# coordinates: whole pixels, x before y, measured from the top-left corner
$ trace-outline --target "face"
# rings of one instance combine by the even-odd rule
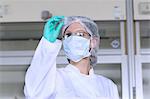
[[[86,30],[80,23],[76,22],[72,24],[66,29],[66,31],[64,33],[64,37],[63,35],[64,39],[65,39],[70,36],[73,35],[79,36],[87,39],[90,39],[90,35]],[[89,57],[86,57],[81,60],[88,60],[89,62]],[[81,42],[76,42],[79,43]],[[91,45],[90,43],[90,45],[89,48]],[[71,62],[73,62],[72,60]]]
[[[67,29],[64,34],[64,38],[66,38],[72,35],[72,34],[75,35],[83,37],[87,39],[90,39],[90,35],[86,30],[80,23],[76,22],[72,24],[67,28]]]

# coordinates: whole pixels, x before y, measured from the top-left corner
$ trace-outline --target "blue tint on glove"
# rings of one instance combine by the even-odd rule
[[[62,27],[64,24],[64,22],[62,21],[64,18],[64,16],[53,16],[53,17],[49,19],[45,25],[44,30],[44,38],[53,43],[54,42],[55,42],[60,32]]]

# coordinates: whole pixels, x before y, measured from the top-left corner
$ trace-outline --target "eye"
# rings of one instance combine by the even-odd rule
[[[84,33],[80,32],[76,33],[77,36],[79,36],[83,37],[84,35]]]
[[[72,33],[68,33],[67,34],[66,33],[64,37],[65,39],[72,35]]]

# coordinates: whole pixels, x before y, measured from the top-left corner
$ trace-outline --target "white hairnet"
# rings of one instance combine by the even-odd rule
[[[92,47],[90,53],[91,51],[91,55],[90,58],[91,64],[92,66],[96,65],[97,61],[97,51],[99,47],[99,39],[100,39],[97,25],[96,24],[94,21],[86,17],[82,16],[68,16],[70,17],[65,17],[64,20],[64,25],[62,29],[62,35],[70,25],[75,22],[79,22],[86,30],[91,36],[91,40],[93,41],[92,45],[94,46]]]

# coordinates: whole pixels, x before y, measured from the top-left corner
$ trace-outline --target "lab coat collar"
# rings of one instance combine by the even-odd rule
[[[65,68],[66,70],[71,72],[75,73],[84,77],[88,77],[89,78],[94,76],[94,72],[93,68],[90,69],[89,74],[89,75],[82,74],[78,68],[71,64],[68,64]]]

